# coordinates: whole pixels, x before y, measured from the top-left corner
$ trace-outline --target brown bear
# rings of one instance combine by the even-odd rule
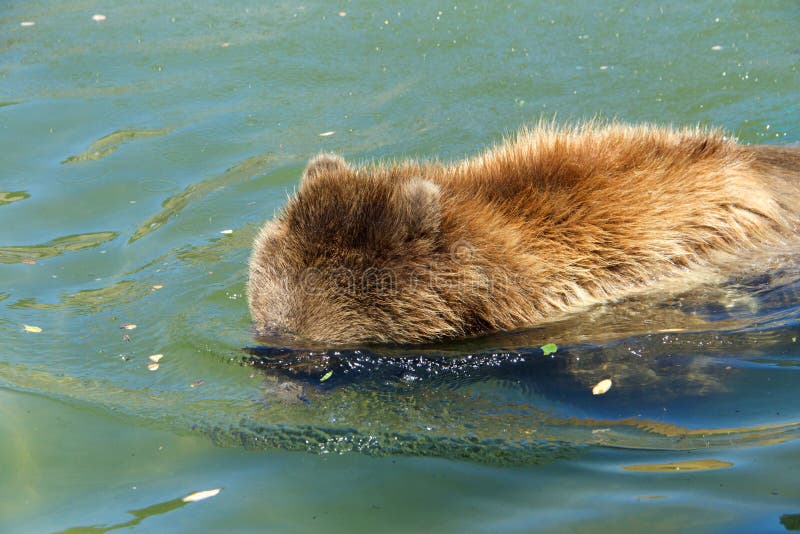
[[[354,343],[418,343],[528,326],[559,318],[586,305],[618,299],[668,281],[693,284],[697,273],[710,270],[756,248],[800,242],[800,148],[740,145],[718,131],[590,122],[569,127],[541,124],[475,157],[450,164],[410,161],[353,167],[338,156],[323,154],[310,160],[297,191],[276,218],[260,229],[250,261],[248,303],[258,334],[286,334],[310,342],[335,345]]]

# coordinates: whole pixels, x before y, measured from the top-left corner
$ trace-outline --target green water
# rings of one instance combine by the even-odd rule
[[[618,117],[626,121],[721,125],[749,144],[800,142],[800,5],[796,2],[694,2],[668,6],[630,2],[490,3],[207,3],[146,1],[133,3],[34,1],[0,4],[0,433],[0,532],[94,532],[131,527],[142,531],[415,532],[419,531],[560,532],[607,530],[766,532],[800,528],[800,487],[797,483],[800,437],[800,272],[795,251],[754,262],[766,276],[746,277],[660,302],[639,300],[597,310],[544,329],[496,336],[445,347],[319,355],[303,362],[257,358],[258,366],[244,365],[242,347],[254,347],[244,293],[247,256],[256,230],[286,199],[309,156],[326,149],[356,160],[409,157],[461,158],[540,118]],[[719,469],[631,471],[625,467],[715,459]],[[188,493],[222,487],[219,495],[193,504],[181,501]],[[591,396],[591,386],[611,374],[616,385],[603,397]],[[536,346],[557,341],[559,352],[544,358]],[[731,292],[742,297],[732,307],[721,306]],[[147,369],[154,354],[164,354],[156,371]]]

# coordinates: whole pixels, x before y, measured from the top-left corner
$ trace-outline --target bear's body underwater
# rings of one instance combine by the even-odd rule
[[[557,318],[586,305],[621,298],[668,280],[725,263],[745,251],[800,240],[800,148],[740,145],[715,131],[590,123],[569,128],[546,126],[526,131],[474,158],[450,164],[409,162],[353,167],[337,156],[321,155],[309,162],[298,190],[275,219],[261,228],[250,260],[249,305],[257,332],[288,334],[316,343],[417,343],[526,326]]]

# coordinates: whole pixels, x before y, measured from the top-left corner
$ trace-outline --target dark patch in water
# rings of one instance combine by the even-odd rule
[[[384,353],[368,349],[348,349],[324,351],[308,351],[266,346],[246,347],[244,363],[260,369],[267,375],[325,390],[341,387],[350,387],[366,390],[392,390],[399,384],[410,390],[435,387],[455,389],[470,384],[489,381],[504,383],[525,394],[537,394],[578,406],[597,406],[597,399],[591,394],[591,386],[604,379],[611,377],[618,386],[609,397],[617,405],[636,402],[640,405],[659,404],[667,397],[699,396],[723,387],[724,376],[731,372],[712,358],[684,353],[676,342],[649,337],[624,340],[600,346],[583,344],[560,347],[556,354],[544,356],[540,348],[472,352],[459,354],[438,354],[408,351]],[[711,346],[707,334],[694,346]]]
[[[784,526],[786,530],[791,531],[800,531],[800,514],[785,514],[780,517],[780,523]]]

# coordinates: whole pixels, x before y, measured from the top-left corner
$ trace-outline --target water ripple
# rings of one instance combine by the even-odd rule
[[[157,230],[178,214],[192,202],[204,197],[217,189],[247,180],[267,170],[273,162],[274,158],[272,155],[263,155],[249,158],[231,167],[221,174],[209,179],[188,185],[182,192],[168,198],[162,203],[162,210],[145,220],[129,240],[130,244]]]
[[[37,245],[12,246],[0,247],[0,263],[12,264],[28,260],[33,261],[58,256],[64,253],[98,246],[116,238],[119,233],[108,231],[68,235],[57,238],[45,243]]]
[[[61,163],[68,164],[83,161],[91,161],[98,160],[114,152],[123,144],[137,139],[164,135],[170,132],[172,129],[121,129],[98,139],[92,143],[86,150],[76,155],[67,158]]]

